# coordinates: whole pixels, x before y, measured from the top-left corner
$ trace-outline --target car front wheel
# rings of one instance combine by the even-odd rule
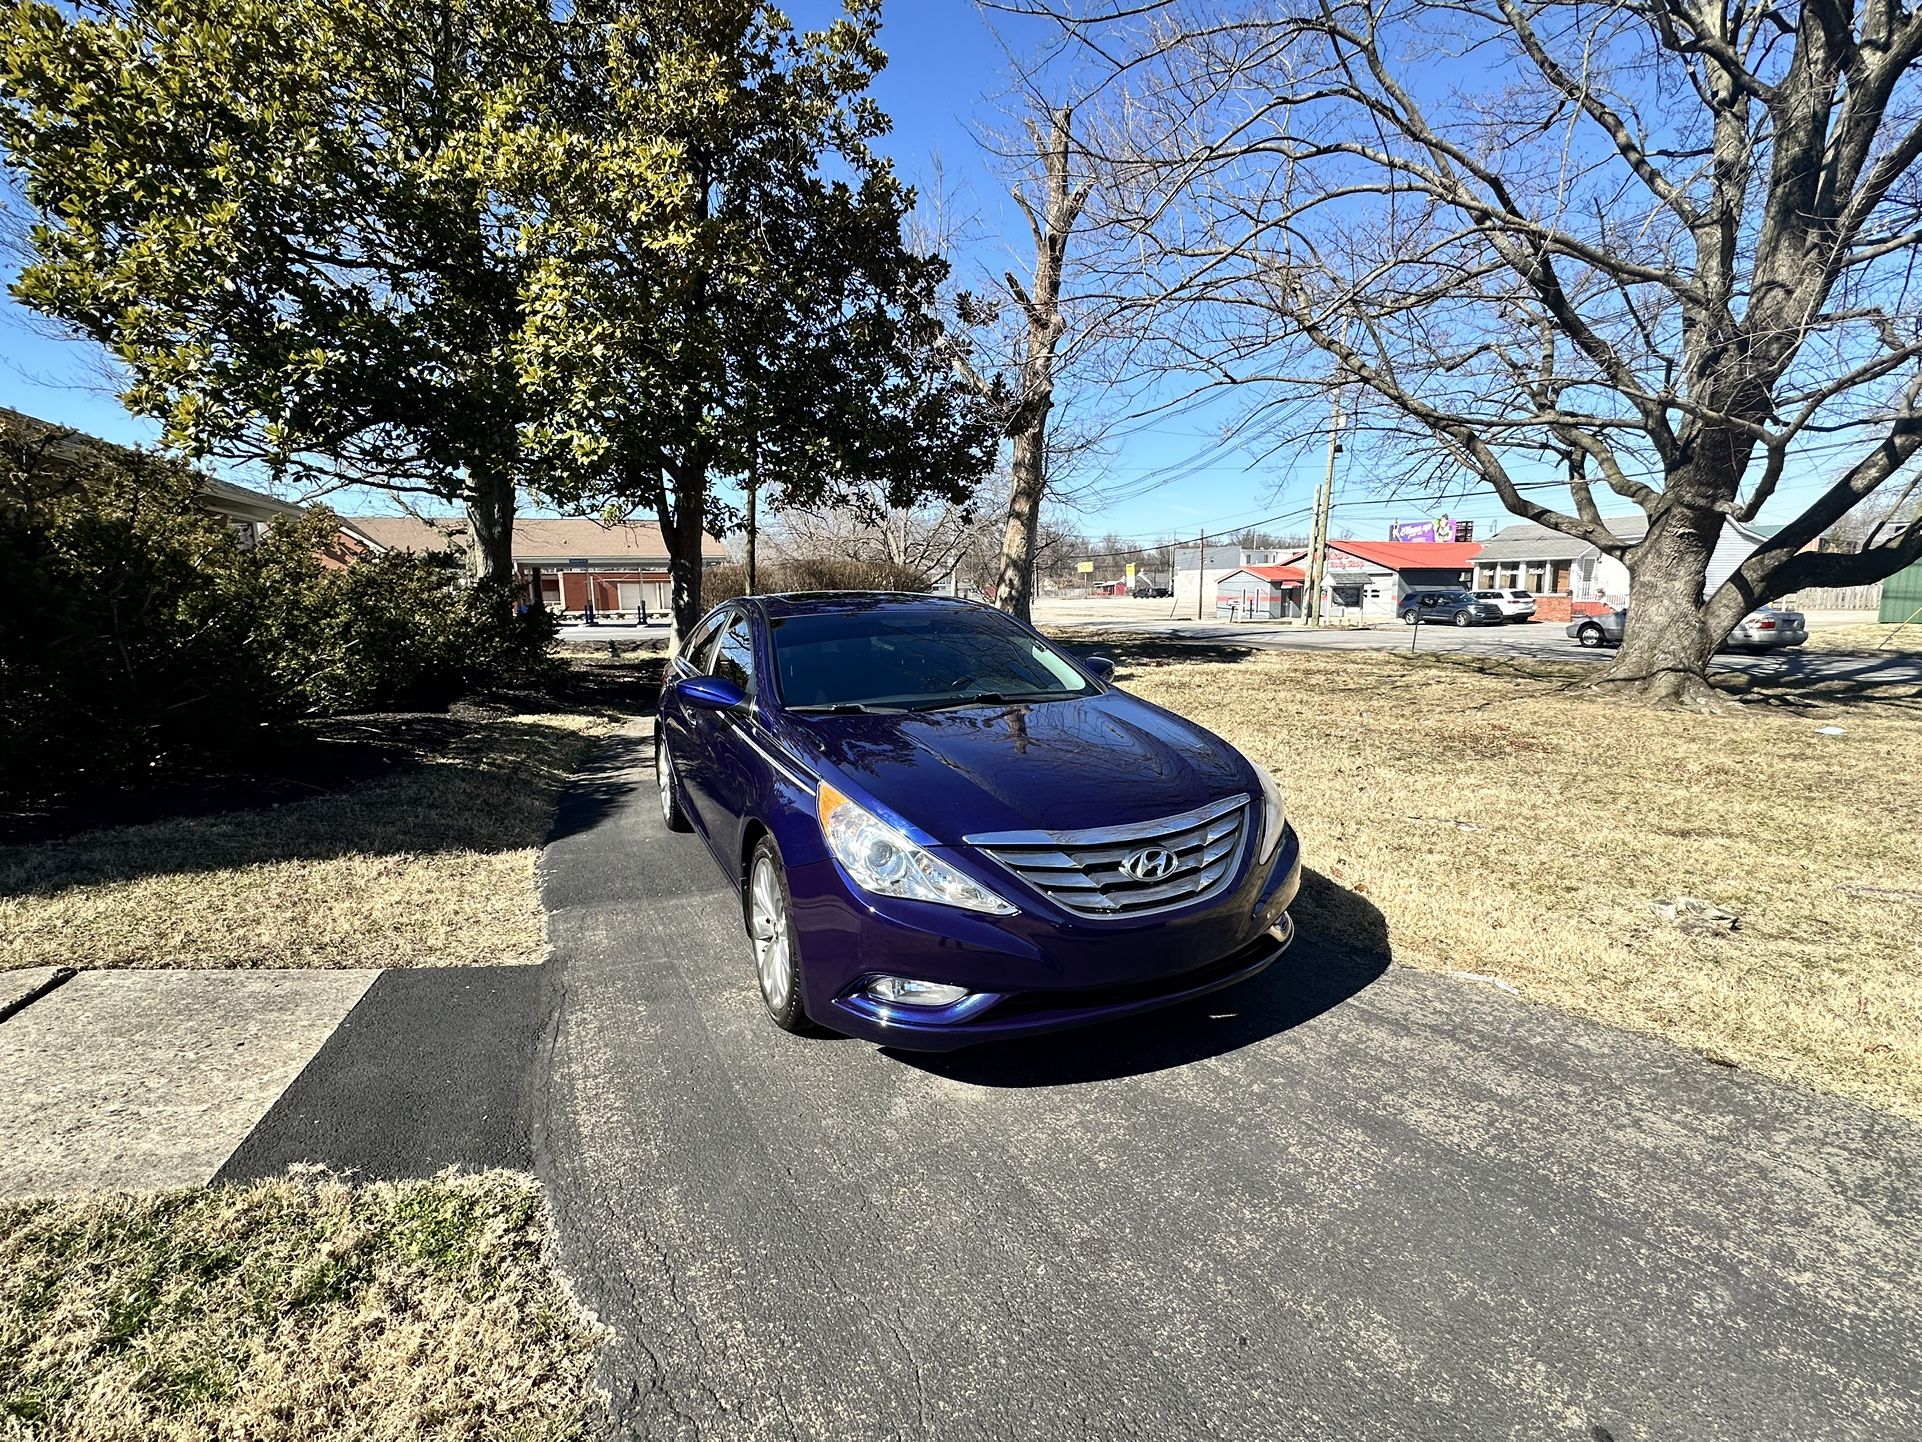
[[[755,957],[757,977],[765,1006],[777,1026],[792,1033],[807,1035],[816,1032],[802,1004],[800,963],[792,928],[792,904],[779,852],[771,836],[759,838],[749,860],[744,898],[744,917]]]
[[[1592,624],[1583,626],[1578,630],[1577,637],[1578,643],[1585,648],[1596,648],[1601,646],[1605,638],[1602,629],[1598,626]]]
[[[1461,611],[1454,614],[1453,623],[1458,627],[1465,627],[1473,623],[1473,618],[1469,612]]]
[[[655,764],[661,816],[668,831],[687,832],[691,827],[682,805],[678,781],[675,776],[664,733],[656,732]]]

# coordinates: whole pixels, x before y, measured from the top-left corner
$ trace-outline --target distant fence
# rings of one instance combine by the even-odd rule
[[[1877,582],[1872,584],[1846,587],[1808,588],[1786,597],[1777,604],[1804,610],[1873,610],[1881,606],[1883,583]]]

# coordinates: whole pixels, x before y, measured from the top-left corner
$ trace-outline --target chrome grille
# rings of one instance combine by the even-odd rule
[[[1029,831],[969,836],[964,839],[1055,903],[1076,914],[1102,919],[1152,914],[1206,899],[1232,880],[1246,839],[1250,798],[1238,795],[1190,812],[1132,825],[1063,832]],[[1125,868],[1131,859],[1156,850],[1169,853],[1174,861],[1146,880]]]

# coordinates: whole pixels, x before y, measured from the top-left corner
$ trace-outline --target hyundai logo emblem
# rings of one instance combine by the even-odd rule
[[[1178,860],[1174,853],[1163,848],[1149,847],[1132,853],[1122,863],[1122,870],[1139,881],[1150,882],[1164,878],[1174,871],[1178,865]]]

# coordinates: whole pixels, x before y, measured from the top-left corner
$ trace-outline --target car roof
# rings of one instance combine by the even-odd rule
[[[746,598],[770,619],[816,614],[857,614],[870,612],[952,610],[964,608],[975,611],[989,609],[982,602],[963,598],[909,592],[835,591],[773,593]]]

